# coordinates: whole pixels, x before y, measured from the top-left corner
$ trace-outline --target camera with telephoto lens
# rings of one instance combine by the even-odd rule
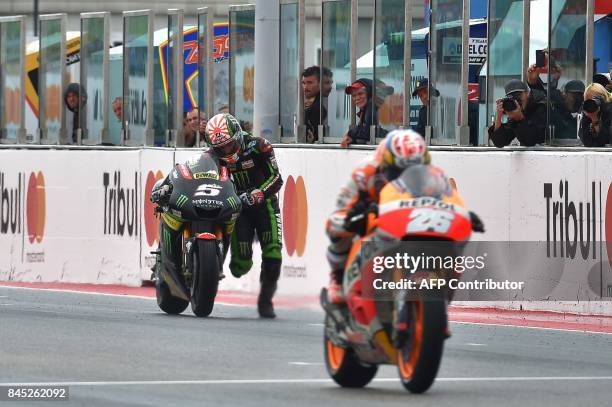
[[[590,113],[594,113],[599,110],[600,106],[603,104],[603,100],[598,96],[594,96],[590,99],[588,99],[583,102],[582,109],[587,112]]]
[[[515,111],[518,107],[518,101],[513,97],[504,97],[502,100],[502,107],[505,112],[510,112]]]

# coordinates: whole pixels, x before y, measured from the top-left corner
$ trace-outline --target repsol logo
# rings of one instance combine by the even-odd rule
[[[586,199],[578,201],[573,199],[570,184],[567,180],[560,180],[556,189],[552,183],[544,183],[544,196],[546,203],[546,219],[547,257],[562,257],[574,259],[579,255],[584,259],[598,259],[597,242],[605,242],[603,233],[605,226],[606,234],[612,225],[612,184],[609,185],[605,206],[602,203],[602,182],[592,182],[587,187]],[[580,184],[580,189],[585,188]],[[606,220],[604,225],[604,216]]]
[[[9,179],[4,172],[0,172],[0,234],[17,234],[21,233],[22,227],[22,206],[25,181],[25,174],[17,173],[13,178]]]
[[[133,177],[130,175],[124,179],[125,184],[122,184],[122,174],[119,170],[112,173],[104,172],[103,175],[104,197],[104,234],[110,235],[129,236],[138,236],[139,232],[138,228],[139,220],[140,197],[138,192],[139,178],[138,172],[133,172]]]

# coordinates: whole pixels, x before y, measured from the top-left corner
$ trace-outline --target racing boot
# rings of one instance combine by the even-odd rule
[[[338,305],[345,304],[346,300],[343,290],[342,284],[344,271],[342,268],[337,270],[333,270],[330,274],[330,282],[328,288],[328,298],[331,303]]]
[[[272,260],[264,259],[262,263],[262,270],[260,276],[260,280],[261,286],[257,304],[258,312],[261,318],[265,318],[272,319],[276,317],[273,304],[272,299],[277,289],[277,284],[280,274],[280,267],[281,265],[280,260]]]

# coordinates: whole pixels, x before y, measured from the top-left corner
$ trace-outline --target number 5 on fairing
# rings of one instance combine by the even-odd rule
[[[215,196],[219,195],[221,191],[222,187],[223,186],[212,184],[203,184],[198,187],[193,196],[195,197],[200,196],[209,196],[207,197]]]
[[[447,233],[455,217],[454,213],[428,208],[416,208],[410,214],[410,219],[406,229],[406,233],[430,232],[443,233]]]

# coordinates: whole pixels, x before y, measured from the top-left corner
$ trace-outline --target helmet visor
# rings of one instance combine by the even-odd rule
[[[225,144],[218,146],[213,146],[212,148],[214,152],[217,156],[222,158],[231,156],[239,152],[239,145],[235,137]]]

